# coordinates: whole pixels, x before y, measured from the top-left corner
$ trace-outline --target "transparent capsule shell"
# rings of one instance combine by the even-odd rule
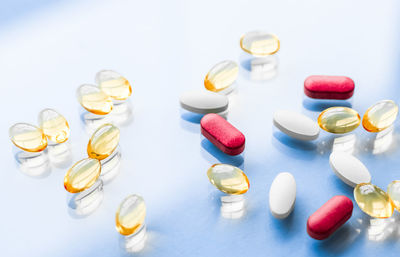
[[[274,54],[279,51],[280,47],[280,42],[277,36],[261,31],[252,31],[243,35],[240,40],[240,46],[242,50],[252,55],[257,56],[265,56]]]
[[[33,125],[26,123],[15,123],[9,130],[9,136],[14,145],[23,150],[29,152],[41,152],[47,147],[48,143],[47,139],[45,135],[41,129]]]
[[[227,164],[214,164],[208,169],[207,174],[210,182],[218,189],[223,192],[227,194],[239,195],[247,192],[249,188],[249,181],[247,177],[244,172],[240,169],[234,166]]]
[[[97,129],[92,135],[88,143],[87,150],[88,156],[95,159],[102,160],[106,158],[111,155],[119,144],[120,133],[119,129],[115,126],[111,124],[104,124]]]
[[[95,80],[101,90],[112,98],[116,100],[124,100],[128,98],[132,93],[132,88],[128,80],[115,71],[109,70],[101,70],[96,75]]]
[[[113,103],[111,97],[105,93],[97,87],[89,84],[85,84],[80,86],[77,90],[77,97],[79,102],[84,109],[91,113],[99,115],[105,115],[111,112],[113,108]]]
[[[395,180],[388,185],[387,189],[387,193],[391,199],[394,207],[399,211],[400,211],[400,180]]]
[[[48,139],[56,143],[63,143],[69,139],[70,133],[70,128],[68,123],[64,116],[52,109],[44,109],[39,113],[38,118],[38,122],[39,126]]]
[[[125,236],[131,235],[139,230],[144,224],[146,213],[146,208],[144,200],[141,196],[137,195],[130,195],[123,200],[119,206],[116,213],[116,228],[119,233]]]
[[[391,126],[395,121],[397,117],[398,113],[398,105],[394,101],[390,100],[384,100],[379,102],[368,108],[364,115],[362,120],[362,124],[365,130],[369,132],[379,132]]]
[[[86,158],[79,161],[72,166],[67,172],[64,178],[64,186],[67,191],[71,193],[76,193],[81,192],[90,187],[94,184],[100,175],[101,171],[101,165],[99,160],[90,158]]]
[[[227,60],[219,63],[214,66],[207,74],[205,78],[204,83],[206,89],[215,92],[219,92],[226,89],[232,85],[236,80],[238,76],[239,66],[233,61]]]
[[[354,189],[354,196],[355,200],[362,211],[372,217],[377,218],[387,218],[392,216],[394,209],[392,202],[388,194],[384,191],[378,187],[370,183],[362,183],[357,185]]]
[[[318,119],[318,123],[321,128],[326,131],[331,133],[338,134],[342,134],[347,133],[352,131],[358,127],[361,121],[359,114],[354,110],[350,108],[346,107],[332,107],[325,110],[319,115]]]

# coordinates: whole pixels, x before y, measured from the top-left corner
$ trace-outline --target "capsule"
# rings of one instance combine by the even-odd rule
[[[111,124],[104,124],[97,129],[93,134],[90,139],[87,148],[87,152],[89,157],[95,159],[102,160],[106,158],[111,155],[118,145],[119,143],[120,132],[118,128]]]
[[[217,114],[210,113],[206,115],[202,118],[200,122],[201,126],[201,133],[212,143],[223,152],[229,155],[237,155],[243,152],[245,145],[245,138],[243,134],[226,120]]]
[[[388,185],[387,189],[387,193],[391,199],[392,201],[393,206],[399,211],[400,211],[400,180],[395,180]]]
[[[365,113],[362,120],[362,124],[365,130],[372,132],[379,132],[389,127],[393,124],[397,117],[398,111],[398,105],[394,101],[390,100],[384,100],[375,104],[368,109]]]
[[[39,113],[38,120],[39,126],[47,137],[50,140],[56,143],[62,143],[68,140],[70,133],[70,128],[68,123],[66,119],[60,114],[56,111],[52,109],[44,109]]]
[[[112,98],[116,100],[124,100],[128,98],[132,93],[132,88],[128,80],[115,71],[109,70],[102,70],[97,73],[95,80],[101,90]]]
[[[358,127],[361,121],[359,114],[354,110],[350,108],[346,107],[332,107],[325,110],[319,115],[318,119],[318,123],[321,128],[326,131],[332,133],[336,134],[340,134],[347,133],[352,131]]]
[[[257,56],[265,56],[275,54],[280,48],[280,42],[277,36],[260,31],[252,31],[243,35],[240,40],[240,46],[242,50],[252,55]]]
[[[239,195],[247,192],[249,188],[249,181],[247,177],[244,172],[240,169],[234,166],[227,164],[214,164],[208,169],[207,174],[210,182],[218,189],[223,192],[227,194]]]
[[[119,233],[125,236],[131,235],[136,232],[141,228],[144,223],[146,214],[146,208],[144,200],[141,196],[137,195],[130,195],[121,202],[116,213],[116,228]]]
[[[25,123],[18,123],[14,125],[9,129],[9,136],[14,145],[23,150],[29,152],[38,152],[42,151],[47,147],[48,143],[47,139],[45,135],[41,129],[33,125]]]
[[[204,83],[206,89],[215,92],[219,92],[226,89],[230,86],[236,81],[238,74],[239,69],[237,64],[233,61],[227,60],[219,63],[214,66],[207,74],[205,78]]]
[[[113,103],[111,97],[109,96],[94,85],[84,84],[77,89],[77,97],[80,104],[84,108],[89,112],[99,115],[105,115],[111,112],[113,108]]]
[[[101,165],[99,160],[90,158],[86,158],[79,161],[72,166],[67,172],[64,178],[64,186],[67,191],[71,193],[77,193],[83,191],[88,188],[92,186],[96,181],[100,175],[101,171]]]
[[[362,183],[357,185],[354,189],[354,197],[357,203],[361,210],[370,216],[376,218],[387,218],[392,216],[394,209],[392,202],[388,194],[384,191],[378,187],[370,183]]]
[[[330,99],[343,100],[348,99],[353,96],[354,91],[355,87],[354,81],[350,78],[345,76],[329,76],[313,75],[306,78],[304,82],[304,92],[308,97],[318,99]]]

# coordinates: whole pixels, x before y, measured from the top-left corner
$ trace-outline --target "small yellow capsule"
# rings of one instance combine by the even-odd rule
[[[56,111],[52,109],[43,109],[39,114],[38,120],[39,126],[47,137],[50,140],[57,143],[62,143],[68,140],[70,133],[70,128],[68,123],[66,119],[60,114]]]
[[[342,134],[350,132],[357,128],[359,125],[361,120],[359,114],[354,110],[350,108],[346,107],[332,107],[325,110],[319,115],[318,119],[318,123],[321,128],[326,131],[332,133],[338,134]]]
[[[130,235],[134,233],[144,224],[146,213],[146,208],[145,203],[142,197],[138,195],[130,195],[121,202],[116,213],[116,228],[120,234],[125,236]]]
[[[240,46],[242,50],[252,55],[257,56],[265,56],[274,54],[279,51],[280,47],[280,42],[277,36],[260,31],[252,31],[243,35],[240,40]]]
[[[41,129],[33,125],[25,123],[18,123],[14,125],[9,129],[9,136],[14,145],[23,150],[29,152],[38,152],[42,151],[47,147],[48,143],[47,139],[45,135]]]
[[[394,206],[399,212],[400,210],[400,180],[395,180],[389,184],[387,189],[387,193],[391,199]]]
[[[204,83],[206,89],[214,92],[218,92],[223,90],[227,88],[233,84],[237,78],[239,69],[237,64],[233,61],[227,60],[219,63],[214,66],[207,74],[205,78]]]
[[[100,161],[96,159],[88,158],[81,160],[74,164],[67,172],[64,178],[64,186],[67,191],[71,193],[77,193],[83,191],[91,186],[95,183],[101,172],[101,166]]]
[[[211,183],[221,191],[227,194],[232,194],[236,195],[243,194],[247,192],[249,188],[249,181],[247,177],[242,170],[234,166],[227,164],[214,164],[207,170],[207,175]]]
[[[111,155],[118,145],[119,143],[120,132],[118,128],[111,124],[104,124],[97,129],[93,134],[90,139],[87,148],[87,152],[89,157],[95,159],[102,160],[106,158]]]
[[[390,100],[384,100],[375,104],[369,108],[365,113],[362,120],[362,124],[365,129],[370,132],[379,132],[389,127],[393,124],[397,117],[398,111],[398,105],[394,101]]]
[[[116,72],[111,70],[102,70],[96,74],[96,79],[95,77],[96,82],[101,90],[112,98],[116,100],[124,100],[128,98],[132,93],[132,89],[130,84],[128,80]]]
[[[392,216],[394,209],[392,202],[388,194],[378,187],[370,183],[362,183],[357,185],[354,189],[354,197],[357,203],[361,210],[370,216],[376,218],[387,218]]]
[[[84,108],[89,112],[99,115],[105,115],[111,112],[113,108],[113,103],[111,97],[109,96],[94,85],[84,84],[79,87],[77,91],[77,96],[78,100],[83,108]]]

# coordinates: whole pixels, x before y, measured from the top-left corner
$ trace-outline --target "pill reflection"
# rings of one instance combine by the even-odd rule
[[[51,145],[48,146],[47,149],[49,159],[52,165],[58,168],[65,168],[71,165],[72,161],[72,155],[71,146],[69,142],[67,140],[67,142],[59,144]]]
[[[356,136],[355,134],[350,134],[348,135],[336,137],[334,138],[332,148],[332,152],[343,152],[351,154],[353,154],[355,150]]]
[[[75,218],[81,218],[89,215],[93,213],[100,205],[103,199],[104,194],[103,187],[103,181],[99,178],[91,187],[82,192],[75,194],[67,194],[67,198],[69,210],[70,215]]]
[[[147,233],[146,226],[145,224],[141,226],[137,232],[131,235],[127,236],[121,236],[122,241],[124,250],[129,253],[133,253],[141,251],[144,248],[147,237]]]
[[[253,80],[258,81],[262,81],[269,80],[273,78],[277,75],[278,67],[278,62],[276,56],[270,56],[266,57],[262,57],[254,58],[250,61],[250,79]]]
[[[221,216],[228,219],[238,219],[244,216],[246,209],[246,201],[244,195],[223,195],[225,196],[221,196],[221,209],[220,207],[221,212]]]
[[[38,178],[43,178],[49,175],[51,171],[51,167],[48,155],[46,151],[35,153],[28,152],[20,150],[15,153],[15,159],[19,170],[26,175],[31,177]]]
[[[113,180],[119,173],[121,165],[121,155],[120,148],[118,145],[115,151],[108,157],[102,160],[101,161],[101,170],[100,179],[104,182],[102,183],[107,184]]]
[[[378,154],[386,152],[392,146],[394,135],[393,137],[394,131],[394,127],[392,124],[390,127],[376,134],[376,136],[373,142],[373,151],[372,149],[373,154]]]

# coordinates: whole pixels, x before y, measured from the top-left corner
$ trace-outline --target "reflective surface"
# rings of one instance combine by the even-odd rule
[[[318,119],[318,123],[321,128],[326,131],[331,133],[340,134],[351,132],[359,126],[361,120],[359,114],[354,110],[350,108],[344,107],[332,107],[325,110],[319,115]]]

